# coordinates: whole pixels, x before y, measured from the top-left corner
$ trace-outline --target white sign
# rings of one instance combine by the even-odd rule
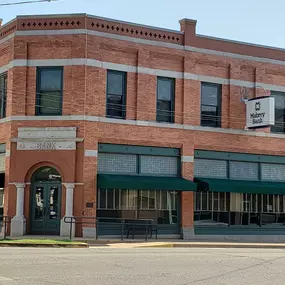
[[[254,98],[247,101],[246,102],[246,127],[250,129],[265,127],[276,124],[275,123],[275,101],[273,97],[262,97],[258,98]]]

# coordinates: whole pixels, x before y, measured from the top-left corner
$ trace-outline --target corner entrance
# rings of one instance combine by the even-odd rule
[[[45,167],[38,170],[34,175],[32,180],[31,193],[31,234],[39,234],[58,235],[60,234],[61,206],[61,176],[54,168],[50,167]]]

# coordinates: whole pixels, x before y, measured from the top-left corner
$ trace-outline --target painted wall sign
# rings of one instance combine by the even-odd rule
[[[24,142],[17,142],[17,150],[42,150],[46,151],[53,150],[75,150],[76,148],[76,142],[67,142],[61,141],[63,142],[55,141],[57,142],[52,141],[32,142],[22,141]]]
[[[247,101],[246,102],[246,127],[250,129],[266,127],[270,126],[275,124],[275,101],[274,97],[260,97],[258,98],[254,98]]]

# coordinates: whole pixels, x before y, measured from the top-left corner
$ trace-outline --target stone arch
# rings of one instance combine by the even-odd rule
[[[31,183],[32,181],[33,176],[41,169],[46,168],[44,167],[49,167],[53,168],[58,172],[61,177],[61,181],[65,181],[64,178],[64,176],[62,170],[55,164],[51,162],[47,161],[43,161],[34,165],[28,170],[26,174],[25,181],[27,183]]]

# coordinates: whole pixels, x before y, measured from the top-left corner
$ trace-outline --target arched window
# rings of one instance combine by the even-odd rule
[[[51,167],[43,167],[39,169],[34,173],[32,181],[35,182],[44,182],[61,181],[61,176],[57,170],[55,168]]]

